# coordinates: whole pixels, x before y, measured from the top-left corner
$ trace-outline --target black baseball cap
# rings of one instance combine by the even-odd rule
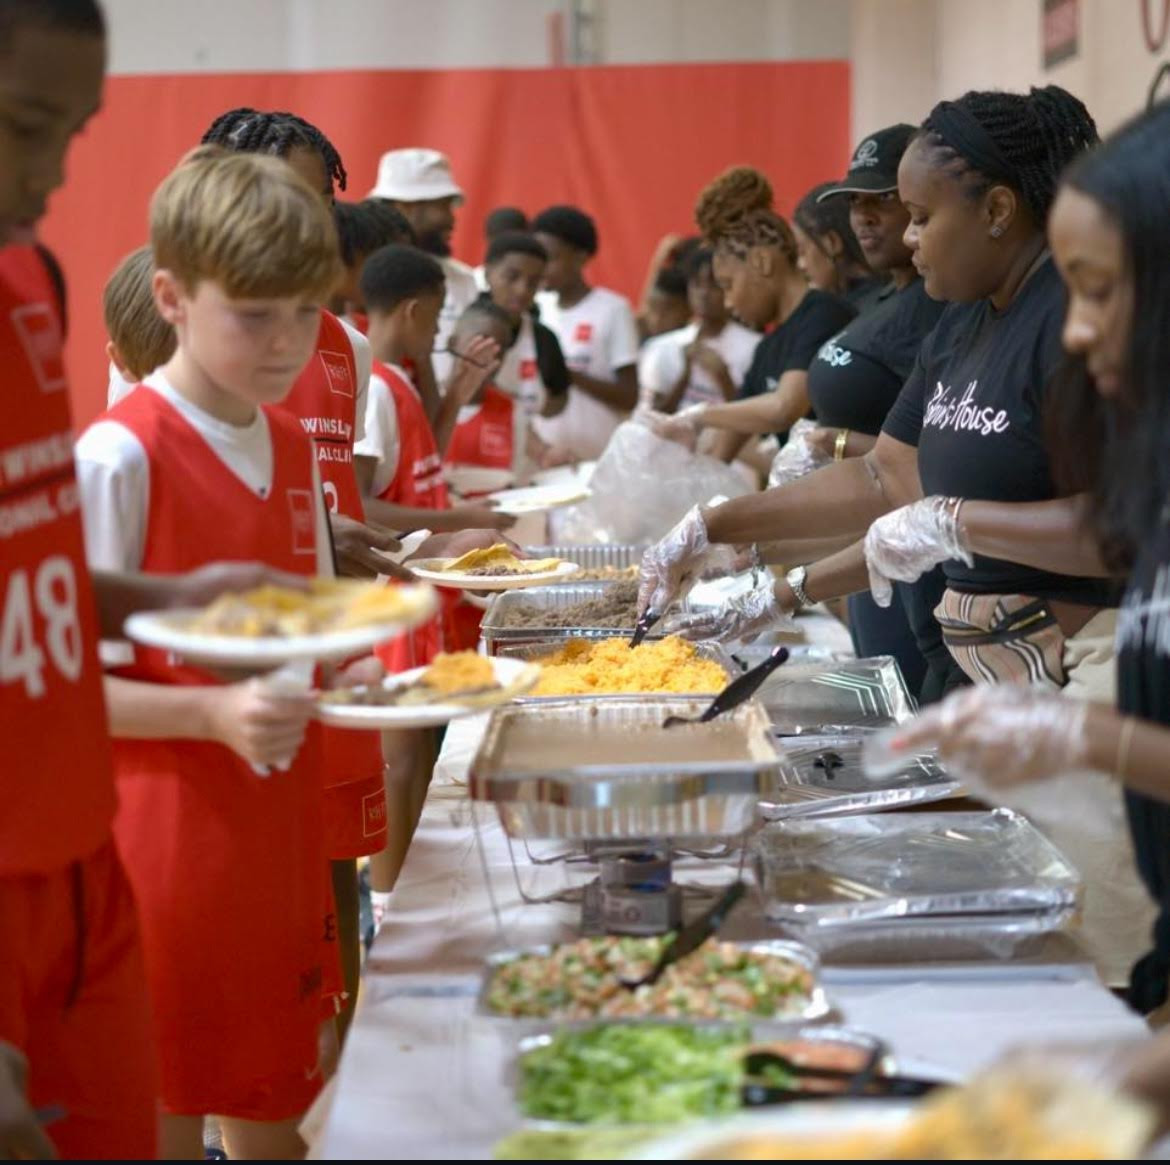
[[[909,124],[901,123],[881,130],[863,139],[854,152],[847,175],[842,182],[827,189],[818,197],[817,202],[836,195],[851,193],[883,193],[896,190],[898,165],[917,128]]]

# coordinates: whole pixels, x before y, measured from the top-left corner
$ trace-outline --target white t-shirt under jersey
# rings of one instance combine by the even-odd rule
[[[99,420],[81,435],[75,448],[88,565],[93,569],[136,573],[142,567],[150,504],[150,465],[147,453],[136,436],[117,420]],[[158,371],[146,379],[143,390],[157,392],[177,409],[231,472],[260,497],[266,496],[273,485],[273,452],[267,419],[260,409],[248,426],[233,426],[205,412],[181,396]],[[333,576],[331,538],[315,455],[313,466],[318,575]],[[103,649],[103,659],[112,664],[126,662],[128,648]]]
[[[396,476],[401,454],[400,430],[396,404],[391,388],[382,376],[375,372],[370,375],[368,394],[365,407],[364,437],[355,446],[355,455],[373,459],[375,463],[371,484],[371,495],[377,497],[387,489]],[[408,384],[412,383],[410,375],[398,365],[388,365]]]
[[[641,350],[638,366],[641,403],[653,406],[656,394],[670,393],[685,368],[685,349],[698,339],[699,324],[693,324],[648,339]],[[732,381],[737,387],[742,383],[761,335],[734,321],[729,321],[717,337],[708,339],[703,342],[718,353],[727,365]],[[714,379],[700,367],[692,366],[691,375],[679,407],[702,403],[722,403],[725,397]]]
[[[364,431],[365,401],[372,364],[372,354],[368,339],[345,319],[338,316],[350,341],[356,374],[354,443],[362,438]],[[111,408],[135,387],[135,383],[124,378],[111,361],[108,372],[107,408]]]
[[[569,308],[560,308],[556,293],[544,292],[538,294],[541,321],[556,333],[569,368],[603,380],[615,381],[618,369],[637,363],[638,337],[633,309],[626,298],[606,288],[594,287],[581,301]],[[573,386],[565,409],[556,417],[535,419],[534,425],[539,436],[548,444],[564,449],[581,460],[599,457],[613,432],[626,414],[611,408]]]

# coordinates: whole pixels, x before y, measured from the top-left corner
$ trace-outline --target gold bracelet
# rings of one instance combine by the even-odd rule
[[[839,430],[835,441],[834,452],[834,460],[841,461],[845,459],[845,454],[850,431],[848,428]]]
[[[1135,717],[1124,717],[1119,735],[1116,761],[1115,766],[1115,775],[1124,781],[1127,772],[1133,733],[1135,726]]]

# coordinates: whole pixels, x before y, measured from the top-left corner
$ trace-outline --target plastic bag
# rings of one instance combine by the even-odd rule
[[[737,497],[749,492],[749,486],[733,468],[714,458],[692,452],[676,442],[662,439],[637,419],[620,424],[598,462],[591,481],[592,497],[583,503],[549,514],[553,542],[560,544],[596,544],[600,543],[651,544],[665,535],[693,505],[706,505],[713,496]]]

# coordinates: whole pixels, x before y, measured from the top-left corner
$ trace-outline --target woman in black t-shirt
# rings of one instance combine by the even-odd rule
[[[1160,908],[1152,951],[1134,969],[1129,993],[1132,1005],[1143,1013],[1165,1003],[1170,968],[1170,628],[1170,324],[1170,104],[1164,104],[1127,125],[1068,172],[1049,227],[1053,251],[1069,294],[1063,337],[1071,357],[1058,384],[1050,438],[1057,478],[1067,490],[1086,489],[1087,497],[1064,530],[1069,551],[1129,579],[1118,624],[1118,709],[1060,699],[1036,690],[979,690],[961,695],[912,724],[895,744],[908,751],[936,743],[947,759],[1001,787],[1083,768],[1116,775],[1126,784],[1130,827],[1142,876]]]
[[[742,384],[734,386],[739,399],[723,404],[696,405],[675,415],[695,428],[715,428],[727,431],[717,454],[730,461],[751,435],[786,432],[794,422],[808,414],[807,370],[820,346],[854,317],[854,309],[842,300],[809,286],[797,263],[796,243],[790,225],[771,209],[772,191],[764,175],[742,166],[727,172],[704,190],[695,209],[698,226],[714,247],[714,274],[733,314],[749,327],[767,333],[760,342]],[[726,366],[717,357],[704,369],[726,388],[732,388]]]

